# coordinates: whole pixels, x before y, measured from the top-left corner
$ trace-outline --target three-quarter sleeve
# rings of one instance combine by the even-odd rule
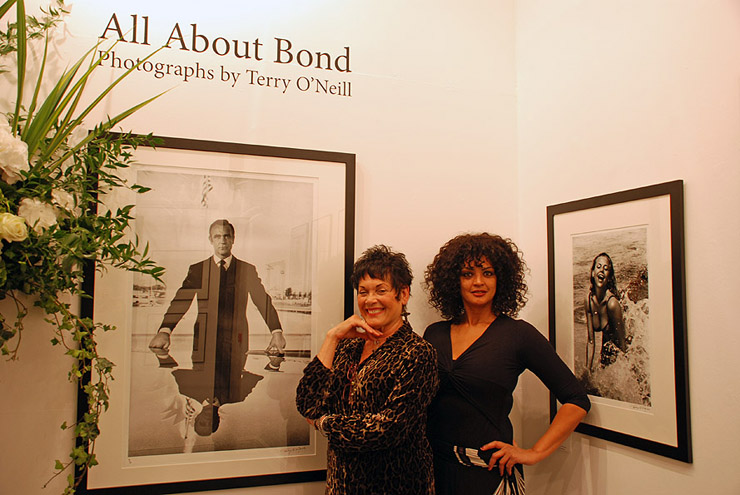
[[[524,341],[520,347],[524,366],[532,371],[537,376],[562,404],[570,403],[580,407],[588,412],[591,405],[584,387],[578,381],[571,371],[558,355],[550,342],[531,325],[526,324],[522,329],[520,334]]]

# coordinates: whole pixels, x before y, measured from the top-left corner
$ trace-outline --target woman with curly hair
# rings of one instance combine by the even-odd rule
[[[591,407],[585,391],[542,334],[526,321],[514,319],[526,302],[525,264],[515,244],[510,240],[486,233],[459,235],[445,244],[427,268],[425,282],[431,303],[446,319],[428,326],[423,337],[437,349],[440,388],[428,411],[428,434],[434,453],[436,495],[469,494],[524,494],[522,464],[532,465],[546,458],[571,434]],[[513,428],[508,416],[513,403],[513,394],[519,375],[526,369],[533,371],[563,404],[549,428],[531,448],[519,448],[513,441]]]
[[[591,372],[594,368],[595,344],[595,332],[602,332],[601,356],[600,360],[602,367],[612,364],[616,359],[618,352],[626,350],[626,337],[619,292],[617,288],[613,262],[607,253],[603,252],[595,257],[592,263],[590,274],[590,287],[584,304],[588,336],[586,352],[586,361]]]

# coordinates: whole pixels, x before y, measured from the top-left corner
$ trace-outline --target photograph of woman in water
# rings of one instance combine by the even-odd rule
[[[574,365],[574,373],[591,395],[647,407],[651,407],[651,390],[648,322],[649,312],[647,252],[647,233],[645,228],[637,227],[577,235],[573,237]]]
[[[586,354],[589,370],[594,370],[594,360],[596,348],[594,334],[601,331],[602,339],[600,363],[605,366],[613,363],[616,359],[618,352],[626,352],[626,343],[620,293],[617,288],[613,262],[607,253],[602,252],[595,257],[591,266],[590,287],[584,305],[585,314],[588,332],[588,343],[586,349]]]
[[[683,182],[679,180],[548,206],[548,280],[550,341],[587,392],[592,408],[575,431],[691,463],[689,412],[683,236]],[[558,400],[551,395],[551,419],[558,412]]]

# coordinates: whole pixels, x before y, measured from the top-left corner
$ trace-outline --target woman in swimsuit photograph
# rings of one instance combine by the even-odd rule
[[[608,366],[614,362],[619,351],[624,352],[626,348],[626,337],[619,291],[617,289],[613,261],[607,253],[603,252],[595,257],[592,263],[590,273],[590,287],[584,304],[588,336],[586,347],[586,360],[589,371],[594,371],[596,349],[595,334],[600,332],[602,336],[602,342],[599,361],[602,366]]]

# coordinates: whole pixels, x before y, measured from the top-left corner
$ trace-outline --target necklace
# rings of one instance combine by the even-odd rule
[[[387,333],[383,333],[381,338],[372,342],[372,343],[375,347],[375,348],[379,347],[384,343],[385,343],[388,338],[395,334],[397,330],[402,327],[398,327],[398,328],[392,330]]]

